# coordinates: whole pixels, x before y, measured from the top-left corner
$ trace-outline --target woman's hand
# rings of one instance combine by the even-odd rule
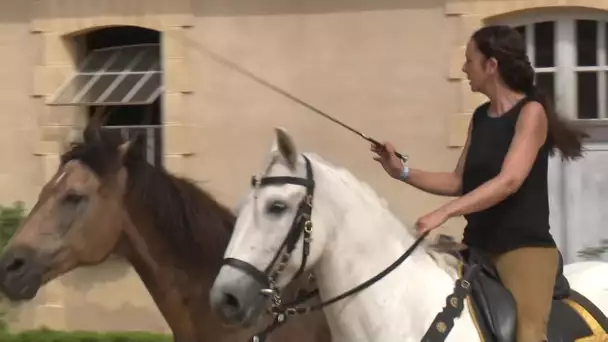
[[[377,154],[372,158],[381,164],[385,171],[392,177],[396,179],[400,177],[403,167],[402,161],[396,156],[394,147],[390,142],[386,142],[382,144],[384,145],[379,145],[372,143],[370,150]]]
[[[444,223],[449,219],[449,215],[442,209],[438,209],[418,219],[415,224],[415,228],[420,235],[428,231],[430,231],[440,226]]]

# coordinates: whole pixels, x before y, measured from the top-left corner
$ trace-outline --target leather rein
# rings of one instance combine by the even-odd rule
[[[393,263],[375,276],[355,287],[337,296],[317,304],[306,306],[298,305],[319,294],[317,289],[297,295],[295,300],[289,303],[283,304],[280,291],[276,284],[277,278],[285,269],[298,241],[303,237],[302,257],[300,267],[293,277],[291,283],[303,274],[310,251],[310,244],[312,240],[313,225],[311,218],[315,186],[314,177],[310,160],[303,155],[306,165],[306,178],[286,176],[268,177],[252,177],[252,186],[258,188],[269,185],[277,185],[290,184],[304,186],[306,190],[306,195],[300,203],[296,216],[284,241],[272,260],[265,270],[261,271],[249,263],[235,258],[224,258],[224,264],[240,269],[248,274],[265,286],[261,294],[271,297],[271,307],[268,312],[274,316],[273,322],[262,331],[252,337],[251,342],[264,342],[270,333],[284,324],[289,316],[294,316],[316,311],[357,293],[376,283],[395,269],[408,258],[429,233],[427,231],[423,234]]]

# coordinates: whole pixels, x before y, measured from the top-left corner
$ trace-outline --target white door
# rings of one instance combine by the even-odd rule
[[[560,248],[567,263],[585,259],[579,253],[585,249],[603,246],[601,241],[608,238],[608,143],[587,143],[585,157],[576,161],[562,162],[558,155],[551,159],[549,178],[551,221],[552,233]],[[608,255],[604,254],[605,260]]]

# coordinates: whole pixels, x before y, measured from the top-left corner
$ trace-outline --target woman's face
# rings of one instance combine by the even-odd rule
[[[494,58],[486,59],[484,55],[478,50],[474,40],[470,39],[466,47],[465,56],[465,62],[463,65],[462,71],[466,74],[471,90],[475,92],[481,92],[483,93],[487,86],[496,75],[498,71],[496,61]]]

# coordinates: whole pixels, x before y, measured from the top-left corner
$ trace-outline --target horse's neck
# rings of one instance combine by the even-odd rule
[[[147,224],[140,222],[130,228],[120,251],[131,263],[151,295],[157,306],[173,332],[175,342],[224,342],[245,341],[263,328],[257,327],[249,329],[234,329],[224,326],[212,312],[209,300],[209,294],[215,274],[204,273],[202,266],[200,271],[187,271],[175,262],[174,256],[154,233]],[[283,341],[290,339],[295,342],[307,342],[312,341],[302,337],[294,338],[294,333],[288,329],[277,331],[267,342]],[[323,324],[323,316],[308,318],[306,323],[300,323],[299,329],[309,331],[312,327],[316,329]],[[320,331],[319,336],[325,336]]]
[[[332,213],[333,220],[325,218],[324,224],[331,226],[325,249],[315,271],[322,296],[326,299],[340,294],[368,280],[384,270],[396,260],[414,243],[415,239],[395,217],[375,199],[366,201],[364,194],[346,193],[345,188],[339,189],[332,188],[332,184],[339,184],[334,179],[319,186],[315,204],[323,213]],[[437,283],[451,288],[450,276],[426,253],[422,249],[418,249],[395,270],[373,285],[354,295],[327,308],[328,320],[337,334],[349,337],[347,332],[359,329],[358,336],[383,328],[383,315],[396,315],[398,311],[404,312],[413,308],[426,308],[437,301],[442,302],[445,297],[439,298],[437,292],[428,291],[429,288],[437,288]],[[402,324],[409,324],[413,328],[420,317],[403,317]]]
[[[143,221],[131,223],[125,230],[126,234],[123,245],[122,253],[131,263],[149,292],[172,331],[176,342],[183,341],[207,341],[217,337],[217,328],[218,322],[210,314],[207,295],[212,283],[202,275],[194,272],[188,272],[178,265],[169,249],[155,233],[150,226]]]

